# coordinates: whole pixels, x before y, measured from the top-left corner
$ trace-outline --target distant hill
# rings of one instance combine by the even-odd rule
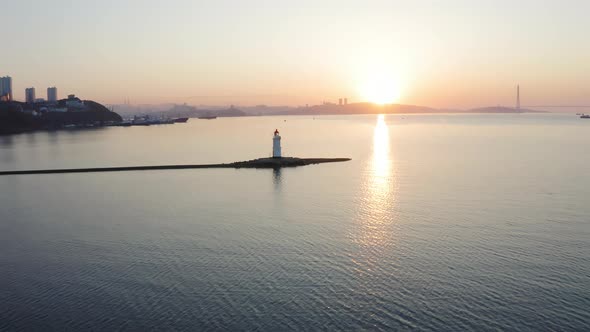
[[[247,116],[248,114],[236,108],[232,107],[231,107],[227,109],[216,110],[212,111],[205,111],[206,115],[211,115],[221,117],[232,117]]]
[[[522,109],[518,110],[514,108],[502,107],[492,107],[476,108],[468,110],[446,109],[438,109],[424,106],[400,104],[389,104],[381,105],[370,103],[354,103],[345,105],[329,104],[318,105],[307,107],[292,108],[274,113],[276,115],[284,114],[285,115],[323,115],[346,114],[392,114],[431,113],[543,113],[544,111],[533,110],[529,109]]]
[[[494,106],[496,107],[489,107],[477,108],[471,109],[465,112],[472,113],[547,113],[544,111],[535,110],[527,109],[520,109],[498,106]]]
[[[290,111],[296,108],[295,107],[285,106],[276,106],[258,105],[255,106],[241,107],[240,109],[249,115],[255,115],[260,116],[267,115],[286,114],[284,113]]]
[[[136,105],[126,104],[114,104],[110,105],[107,105],[123,117],[127,117],[135,115],[147,115],[155,113],[160,113],[168,110],[175,105],[173,104],[140,104]]]
[[[348,105],[328,104],[316,105],[308,107],[302,107],[285,109],[283,108],[274,112],[269,112],[265,114],[282,115],[326,115],[349,114],[383,114],[406,113],[427,113],[438,112],[438,110],[433,108],[413,105],[393,104],[380,105],[371,103],[353,103]]]
[[[194,118],[204,116],[231,117],[247,116],[248,114],[234,107],[232,107],[225,109],[199,109],[193,106],[188,105],[184,104],[185,105],[174,105],[170,110],[159,113],[163,116],[172,117],[185,117]]]
[[[402,113],[406,114],[410,113],[544,113],[544,111],[533,110],[529,109],[522,109],[518,110],[514,108],[502,107],[492,107],[476,108],[468,110],[446,109],[438,109],[424,106],[400,104],[391,104],[381,105],[370,103],[352,103],[354,104],[343,105],[331,104],[317,105],[309,107],[301,107],[275,113],[276,114],[311,114],[315,115],[344,114],[393,114]]]

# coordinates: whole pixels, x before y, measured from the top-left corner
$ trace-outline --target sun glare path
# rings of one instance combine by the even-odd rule
[[[373,159],[372,163],[373,179],[374,183],[381,188],[383,192],[386,188],[383,186],[387,184],[390,176],[389,135],[388,127],[385,122],[383,114],[378,115],[377,123],[374,130],[373,145]]]
[[[390,242],[392,235],[389,230],[390,209],[393,202],[393,191],[392,184],[393,178],[390,151],[390,141],[389,130],[385,120],[384,115],[378,115],[373,134],[373,156],[368,166],[364,191],[365,195],[363,207],[363,213],[362,224],[358,238],[359,243],[364,247],[371,248],[366,254],[369,256],[373,256],[386,245]]]

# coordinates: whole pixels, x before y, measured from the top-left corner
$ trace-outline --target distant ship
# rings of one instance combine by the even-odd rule
[[[216,119],[218,117],[216,116],[201,116],[197,118],[202,119],[210,119],[208,120],[212,119]]]
[[[189,119],[188,117],[184,117],[182,118],[178,118],[174,119],[174,122],[177,123],[186,123]]]
[[[580,117],[580,118],[585,119],[590,119],[590,115],[582,114]]]

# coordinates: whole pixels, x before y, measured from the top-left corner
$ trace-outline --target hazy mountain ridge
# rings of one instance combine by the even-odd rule
[[[402,104],[391,104],[381,105],[366,102],[362,103],[354,103],[345,105],[331,104],[316,105],[307,107],[249,107],[241,108],[247,113],[253,115],[327,115],[350,114],[408,114],[431,113],[542,113],[546,111],[523,109],[518,110],[514,108],[495,106],[497,107],[484,107],[465,110],[455,109],[439,109],[425,106]],[[261,110],[266,111],[262,114]]]
[[[230,107],[225,107],[201,105],[197,106],[182,104],[166,104],[154,105],[152,109],[149,104],[135,107],[130,105],[114,106],[124,115],[133,115],[156,114],[163,117],[193,117],[209,116],[228,117],[251,116],[284,115],[334,115],[357,114],[408,114],[431,113],[542,113],[546,111],[527,109],[519,109],[499,106],[495,106],[467,109],[442,109],[419,105],[397,104],[388,104],[382,105],[365,102],[342,105],[329,103],[318,105],[293,107],[289,106],[269,106],[265,105]]]
[[[546,113],[546,111],[527,109],[522,108],[520,109],[513,108],[500,106],[494,106],[490,107],[486,107],[478,108],[471,109],[465,112],[472,113]]]
[[[202,109],[192,106],[184,104],[185,105],[175,105],[170,109],[166,111],[160,112],[161,115],[167,117],[187,117],[192,118],[206,116],[229,117],[235,117],[251,115],[243,111],[232,106],[228,108],[214,109]]]

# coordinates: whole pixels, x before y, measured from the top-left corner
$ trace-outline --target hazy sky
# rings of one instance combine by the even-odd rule
[[[133,103],[185,102],[192,104],[225,104],[252,105],[261,103],[299,105],[346,97],[352,102],[365,98],[359,86],[379,75],[391,78],[399,91],[399,102],[440,107],[466,107],[514,103],[516,83],[521,83],[522,104],[590,104],[590,1],[501,1],[442,1],[250,0],[228,1],[162,0],[68,0],[0,0],[0,23],[3,33],[0,48],[0,75],[12,75],[16,99],[24,99],[24,87],[36,86],[38,97],[44,97],[47,86],[58,86],[60,96],[72,93],[104,103],[121,103],[127,95]]]

